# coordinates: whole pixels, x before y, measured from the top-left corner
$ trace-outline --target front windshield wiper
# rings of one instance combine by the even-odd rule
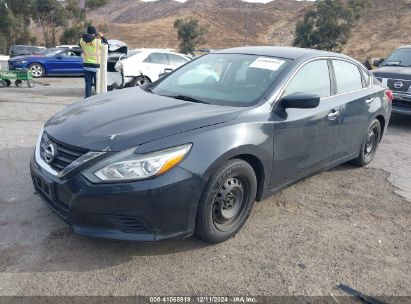
[[[178,95],[176,96],[166,96],[168,97],[181,100],[193,102],[200,103],[208,104],[208,102],[198,99],[188,96],[182,95]]]

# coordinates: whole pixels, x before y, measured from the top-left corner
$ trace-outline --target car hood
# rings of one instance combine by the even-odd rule
[[[189,102],[148,93],[139,88],[133,88],[112,92],[83,100],[67,107],[53,116],[45,125],[45,131],[56,140],[76,147],[80,147],[95,151],[119,151],[162,138],[187,131],[229,121],[235,118],[243,108],[221,106]]]
[[[46,56],[40,55],[26,55],[24,56],[19,56],[13,57],[9,60],[11,61],[26,60],[30,61],[28,60],[34,60],[40,58],[38,57],[43,58]]]
[[[411,67],[407,67],[389,66],[385,66],[387,67],[382,67],[372,71],[372,72],[376,77],[387,78],[398,79],[407,80],[411,80]]]

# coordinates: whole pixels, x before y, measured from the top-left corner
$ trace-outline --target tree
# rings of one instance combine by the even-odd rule
[[[192,54],[195,50],[196,46],[204,44],[205,42],[204,34],[206,33],[206,28],[202,27],[199,23],[197,19],[191,18],[186,19],[176,19],[174,23],[174,28],[177,29],[178,38],[180,42],[179,48],[181,53],[188,54]]]
[[[30,33],[29,29],[30,21],[29,4],[30,0],[0,0],[0,53],[7,53],[9,49],[12,44],[27,44],[33,42],[33,38]]]
[[[369,0],[317,0],[315,9],[309,10],[305,13],[302,21],[297,22],[296,29],[296,35],[293,44],[295,46],[319,49],[331,51],[341,51],[342,47],[347,43],[350,37],[352,29],[355,25],[355,21],[362,17],[363,10],[368,6]]]
[[[60,38],[60,44],[78,44],[81,36],[88,24],[86,20],[85,10],[79,7],[77,0],[68,0],[68,1],[65,7],[66,12],[68,21],[66,26],[64,29],[62,34]]]
[[[85,7],[92,9],[95,9],[105,5],[106,3],[107,5],[108,0],[85,0]]]
[[[59,1],[55,0],[35,0],[32,4],[32,17],[35,22],[42,28],[43,36],[46,47],[54,47],[56,44],[56,38],[57,32],[61,30],[66,24],[67,26],[68,16],[67,12]]]

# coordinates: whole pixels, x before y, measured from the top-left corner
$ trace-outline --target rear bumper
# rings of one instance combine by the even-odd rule
[[[30,169],[34,187],[37,193],[46,204],[61,218],[70,225],[75,233],[87,236],[112,239],[140,241],[157,241],[167,239],[180,239],[192,235],[194,231],[196,210],[203,185],[202,179],[184,169],[177,167],[168,173],[155,179],[136,182],[109,184],[92,184],[80,174],[66,180],[60,180],[51,175],[40,167],[33,157],[30,164]]]

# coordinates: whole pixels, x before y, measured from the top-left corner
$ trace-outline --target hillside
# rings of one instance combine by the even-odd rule
[[[204,47],[221,48],[244,45],[291,45],[297,20],[301,19],[306,9],[313,5],[309,2],[286,0],[277,0],[264,4],[256,4],[248,3],[237,0],[192,0],[182,3],[171,0],[161,0],[154,2],[145,2],[133,0],[111,0],[108,4],[97,10],[88,12],[88,18],[93,20],[94,24],[109,24],[109,31],[106,35],[111,38],[125,41],[132,47],[160,47],[175,48],[179,45],[173,25],[175,19],[192,16],[196,17],[202,24],[208,28],[207,43]],[[373,5],[358,23],[344,52],[358,58],[384,56],[390,51],[399,45],[411,42],[409,35],[411,31],[411,0],[397,0],[393,1],[379,0],[374,0]]]

